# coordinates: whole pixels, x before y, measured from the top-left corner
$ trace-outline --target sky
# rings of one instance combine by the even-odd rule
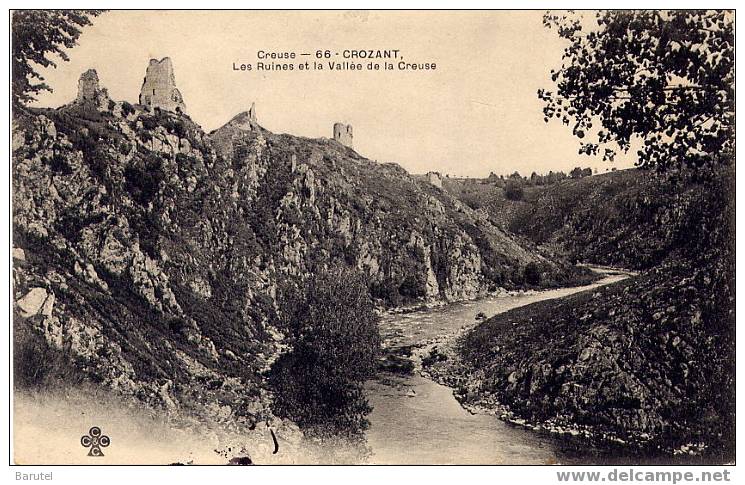
[[[535,94],[539,88],[553,88],[549,73],[560,66],[564,43],[555,33],[542,25],[542,11],[429,11],[425,12],[345,11],[111,11],[93,19],[93,26],[85,27],[76,47],[68,51],[70,62],[58,61],[58,68],[40,70],[55,92],[41,94],[36,106],[58,107],[75,99],[79,74],[90,68],[96,69],[101,83],[113,99],[136,103],[149,58],[171,57],[174,66],[176,83],[184,98],[187,113],[207,131],[220,127],[255,102],[259,123],[270,131],[309,137],[332,137],[332,124],[338,121],[353,124],[355,150],[373,160],[398,163],[412,173],[436,171],[453,176],[484,177],[493,172],[506,175],[516,171],[524,175],[591,166],[602,173],[611,167],[625,168],[633,165],[633,154],[616,158],[614,164],[578,154],[579,142],[560,121],[543,122],[542,103]],[[349,50],[398,49],[405,62],[437,64],[436,70],[348,71],[235,71],[233,65],[256,64],[258,51],[308,53],[323,50],[342,53]]]

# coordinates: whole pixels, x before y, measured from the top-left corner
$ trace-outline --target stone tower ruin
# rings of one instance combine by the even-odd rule
[[[248,113],[249,113],[250,122],[254,124],[257,123],[256,111],[255,102],[252,102],[251,106]]]
[[[181,112],[185,111],[185,105],[181,93],[176,87],[173,65],[169,57],[165,57],[159,61],[156,59],[151,59],[147,68],[141,91],[139,98],[139,104],[152,109],[157,107],[158,108],[176,112]]]
[[[99,109],[103,110],[108,109],[109,99],[108,93],[105,88],[101,88],[99,84],[99,79],[96,70],[90,69],[80,75],[78,86],[78,93],[75,102],[79,104],[93,104]]]
[[[348,147],[353,148],[353,136],[352,125],[349,125],[341,123],[335,123],[333,126],[333,134],[334,140]]]

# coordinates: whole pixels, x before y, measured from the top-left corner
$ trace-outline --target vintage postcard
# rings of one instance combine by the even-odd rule
[[[12,463],[19,465],[650,465],[733,464],[735,460],[735,12],[726,10],[445,10],[434,11],[10,10],[11,236]]]

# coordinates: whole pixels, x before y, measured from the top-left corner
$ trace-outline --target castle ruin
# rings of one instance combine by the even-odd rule
[[[347,147],[353,148],[353,136],[352,125],[345,124],[341,123],[335,123],[333,126],[333,136],[334,140]]]
[[[252,124],[256,124],[257,122],[255,103],[256,102],[252,102],[251,106],[248,113],[249,113],[249,117],[250,121]]]
[[[185,105],[181,93],[176,87],[173,66],[170,57],[165,57],[159,61],[156,59],[151,59],[147,68],[141,91],[139,98],[139,104],[151,109],[158,108],[176,112],[181,112],[185,111]]]
[[[79,104],[94,104],[99,110],[107,110],[110,99],[107,90],[100,87],[97,73],[95,69],[90,69],[81,74],[78,84],[78,93],[75,102]]]

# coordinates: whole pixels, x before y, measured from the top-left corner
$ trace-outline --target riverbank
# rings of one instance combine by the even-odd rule
[[[444,463],[496,464],[551,464],[566,461],[565,444],[554,438],[516,427],[485,413],[480,414],[464,409],[454,397],[452,389],[422,376],[422,362],[437,348],[441,348],[457,336],[462,335],[480,323],[480,316],[492,316],[542,300],[559,298],[623,279],[625,275],[617,274],[603,278],[590,285],[541,291],[518,292],[403,314],[388,314],[383,317],[380,324],[383,343],[383,355],[380,375],[366,385],[366,394],[374,410],[369,417],[371,425],[365,435],[372,452],[369,463],[400,463],[421,464]]]
[[[547,291],[565,288],[572,288],[591,285],[601,280],[604,276],[621,275],[628,276],[637,274],[624,269],[607,266],[585,264],[581,263],[575,265],[573,270],[561,281],[544,282],[538,286],[524,285],[520,288],[510,289],[499,287],[489,291],[485,290],[471,297],[454,300],[447,300],[441,297],[424,299],[411,303],[390,307],[382,305],[376,306],[376,312],[385,318],[394,315],[411,313],[445,307],[456,304],[511,296],[532,295]]]
[[[663,463],[686,459],[719,464],[733,460],[733,454],[722,443],[732,442],[729,425],[726,393],[729,358],[726,315],[716,314],[707,292],[695,290],[704,286],[705,272],[669,265],[624,281],[557,300],[541,302],[504,312],[444,343],[428,350],[423,357],[423,374],[454,389],[454,395],[469,412],[487,413],[525,428],[560,435],[597,447],[656,457]]]

